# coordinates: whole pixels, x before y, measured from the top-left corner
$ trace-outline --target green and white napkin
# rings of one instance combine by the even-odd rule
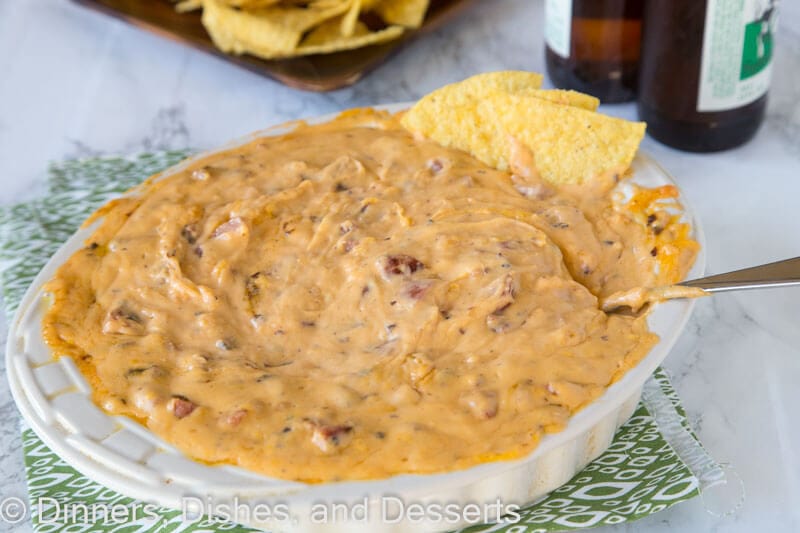
[[[633,416],[617,433],[610,448],[561,488],[520,511],[520,521],[502,526],[488,524],[471,526],[467,532],[502,531],[510,533],[558,531],[621,523],[642,518],[699,495],[702,487],[712,485],[724,478],[722,470],[706,453],[691,431],[677,396],[664,372],[659,369],[646,385],[644,395]],[[47,195],[43,198],[11,206],[0,207],[0,276],[4,306],[9,322],[25,291],[37,273],[57,249],[97,207],[154,174],[182,160],[191,151],[166,151],[125,158],[112,157],[74,160],[52,165],[49,170]],[[24,429],[22,436],[32,522],[37,533],[61,531],[124,532],[251,532],[250,528],[209,518],[185,523],[179,510],[161,509],[155,514],[143,512],[143,504],[89,480],[65,463],[42,442],[31,429]],[[131,510],[124,521],[116,521],[112,516],[84,516],[80,510],[108,508],[126,506]],[[67,508],[80,511],[72,514],[62,512]]]

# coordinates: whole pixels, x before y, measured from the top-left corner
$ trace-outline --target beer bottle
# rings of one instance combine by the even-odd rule
[[[554,85],[561,88],[571,89],[590,94],[607,103],[628,101],[635,98],[641,35],[642,0],[545,0],[545,31],[547,71]]]
[[[640,119],[647,122],[649,135],[666,144],[685,151],[706,152],[722,150],[738,146],[753,137],[763,119],[770,80],[773,49],[773,37],[777,0],[648,0],[644,9],[643,24],[642,59],[640,66],[638,109]]]

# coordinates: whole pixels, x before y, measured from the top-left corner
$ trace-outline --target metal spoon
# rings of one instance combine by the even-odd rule
[[[689,287],[696,287],[711,293],[738,290],[800,285],[800,257],[794,258],[707,277],[684,282],[679,285]]]
[[[790,259],[683,282],[674,286],[650,288],[639,288],[610,295],[601,302],[602,309],[606,312],[618,312],[625,307],[637,313],[653,302],[674,298],[703,296],[711,293],[728,291],[800,285],[800,256]]]

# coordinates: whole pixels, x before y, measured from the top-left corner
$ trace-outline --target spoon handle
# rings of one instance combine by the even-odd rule
[[[726,273],[688,281],[680,284],[684,286],[701,288],[708,292],[720,292],[724,291],[800,285],[800,257],[794,258]]]

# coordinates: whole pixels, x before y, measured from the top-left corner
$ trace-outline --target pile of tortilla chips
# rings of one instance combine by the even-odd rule
[[[542,75],[532,73],[508,71],[483,74],[441,88],[423,97],[402,117],[402,124],[406,129],[444,145],[466,151],[490,166],[503,170],[513,170],[514,156],[521,146],[532,161],[526,161],[525,168],[533,168],[541,178],[556,184],[582,184],[602,175],[622,174],[629,168],[645,132],[645,124],[611,117],[595,112],[599,102],[596,98],[572,91],[540,89]]]
[[[202,22],[217,47],[224,52],[238,54],[250,54],[266,59],[284,58],[349,50],[396,39],[407,29],[416,28],[422,25],[430,0],[181,0],[176,7],[179,11],[202,9]],[[363,14],[373,14],[372,21],[383,21],[380,29],[372,30],[361,20]]]

